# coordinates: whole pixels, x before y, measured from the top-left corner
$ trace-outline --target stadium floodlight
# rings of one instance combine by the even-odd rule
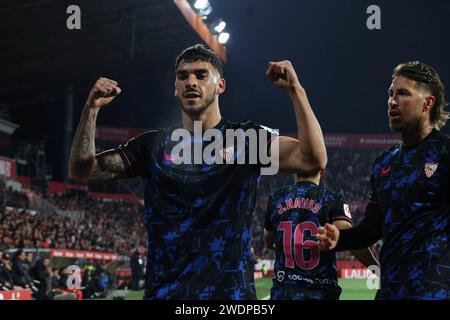
[[[224,44],[228,41],[230,36],[229,33],[225,32],[224,32],[220,33],[220,34],[218,38],[218,40],[220,44]]]
[[[199,10],[205,10],[209,5],[210,7],[209,1],[207,0],[197,0],[194,5],[195,8]]]
[[[208,0],[196,0],[194,3],[194,7],[200,16],[205,17],[211,13],[212,12],[212,8]]]
[[[214,27],[214,29],[218,34],[222,33],[226,26],[226,22],[222,20],[219,21],[221,22],[216,23]]]

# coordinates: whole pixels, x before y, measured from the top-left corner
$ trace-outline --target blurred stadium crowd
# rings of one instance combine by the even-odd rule
[[[71,289],[67,287],[68,280],[72,273],[66,266],[56,268],[51,266],[49,257],[38,258],[33,252],[26,252],[19,248],[14,254],[11,254],[0,251],[0,291],[19,290],[27,289],[31,291],[32,297],[39,300],[76,300],[106,297],[112,276],[100,263],[89,263],[85,265],[82,279],[82,283],[79,289]]]
[[[68,192],[62,195],[47,195],[43,197],[62,210],[72,210],[84,212],[84,219],[74,219],[69,216],[62,216],[52,212],[35,212],[27,210],[30,202],[25,194],[2,187],[0,191],[4,200],[1,204],[0,227],[0,249],[17,248],[51,248],[81,250],[114,252],[127,255],[131,244],[145,246],[146,241],[145,230],[143,226],[143,208],[124,201],[105,202],[101,200],[91,198],[81,192]]]
[[[142,247],[145,255],[146,237],[144,222],[144,211],[142,206],[123,201],[106,201],[89,197],[86,192],[72,190],[63,194],[49,194],[41,193],[40,197],[51,203],[53,208],[58,208],[66,212],[83,212],[82,216],[61,215],[52,210],[30,210],[30,199],[25,193],[6,186],[4,181],[0,180],[0,291],[24,288],[32,290],[34,299],[64,299],[91,298],[105,296],[115,278],[100,263],[91,262],[84,266],[82,292],[67,290],[67,278],[70,273],[65,266],[52,266],[48,257],[40,257],[24,250],[40,248],[49,249],[64,249],[110,252],[132,257],[134,248]],[[355,225],[362,217],[370,190],[369,176],[371,164],[379,150],[367,150],[332,149],[328,151],[329,160],[327,170],[322,180],[323,184],[337,191],[342,190],[351,209]],[[273,252],[263,248],[263,228],[268,196],[274,191],[295,183],[294,174],[280,174],[276,176],[262,176],[260,183],[252,225],[253,252],[255,260],[274,258]],[[129,181],[125,182],[128,190],[143,188],[138,179],[134,185]],[[338,254],[340,259],[352,259],[348,252]],[[14,248],[19,249],[12,254],[7,252]]]

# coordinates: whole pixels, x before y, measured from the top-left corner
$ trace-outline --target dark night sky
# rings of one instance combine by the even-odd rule
[[[444,82],[450,84],[450,42],[450,1],[289,1],[248,0],[237,2],[235,6],[228,6],[229,1],[218,1],[214,6],[229,22],[230,35],[228,72],[229,90],[223,101],[223,109],[234,108],[238,105],[242,108],[239,115],[260,121],[281,130],[295,130],[289,99],[263,77],[267,60],[289,59],[293,62],[302,83],[306,88],[312,105],[325,132],[359,132],[382,133],[389,132],[386,111],[387,93],[393,67],[402,61],[421,60],[435,67],[439,72]],[[382,30],[369,31],[366,26],[366,8],[375,3],[381,7]]]
[[[286,132],[296,132],[294,114],[289,99],[285,93],[271,84],[264,74],[268,61],[291,59],[325,133],[389,133],[387,122],[387,90],[390,84],[392,70],[398,63],[411,60],[421,60],[437,69],[444,83],[450,88],[450,0],[409,1],[405,0],[387,1],[343,0],[336,1],[264,0],[210,0],[214,17],[222,17],[227,23],[227,30],[231,36],[227,45],[228,61],[225,70],[227,89],[220,99],[222,114],[232,120],[249,119]],[[181,119],[179,106],[173,95],[173,58],[160,60],[148,66],[148,76],[137,78],[116,78],[114,73],[106,75],[119,81],[124,92],[101,113],[97,124],[127,127],[154,128]],[[12,120],[22,126],[21,136],[38,135],[49,138],[50,161],[60,161],[57,150],[62,150],[58,133],[62,128],[62,100],[58,99],[32,109],[18,108]],[[77,125],[82,106],[95,79],[90,83],[75,83],[77,89],[74,122],[74,130]],[[381,7],[381,30],[368,30],[366,26],[366,9],[372,3]],[[450,133],[450,124],[443,131]]]
[[[231,37],[228,45],[228,61],[225,71],[227,89],[220,102],[223,115],[232,119],[250,119],[284,131],[296,131],[290,102],[286,94],[271,84],[264,74],[268,61],[287,59],[292,61],[302,83],[306,89],[311,103],[323,127],[324,132],[335,133],[349,132],[382,133],[388,132],[386,108],[388,88],[390,84],[392,70],[398,63],[411,60],[421,60],[437,69],[444,83],[450,83],[450,42],[450,1],[377,1],[381,8],[382,30],[369,31],[366,26],[366,9],[373,1],[302,1],[286,0],[282,1],[256,0],[235,1],[211,0],[215,16],[220,16],[227,21]],[[123,95],[100,120],[107,124],[140,127],[156,126],[166,121],[181,118],[176,100],[172,98],[173,82],[172,59],[162,64],[149,69],[149,78],[125,83]]]

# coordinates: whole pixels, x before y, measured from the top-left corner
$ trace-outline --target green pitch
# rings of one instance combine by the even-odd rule
[[[342,300],[374,300],[376,290],[371,290],[367,289],[366,284],[366,280],[347,280],[339,279],[339,284],[342,288],[342,292],[340,298]],[[263,278],[255,281],[257,296],[259,300],[266,298],[270,295],[270,289],[272,284],[272,280],[268,278]]]
[[[366,280],[345,280],[339,279],[339,284],[343,290],[340,299],[343,300],[373,300],[375,296],[377,290],[370,290],[366,288]],[[272,283],[272,279],[267,278],[255,280],[255,284],[257,295],[258,300],[264,299],[268,299],[270,294],[270,290]],[[141,300],[143,296],[143,291],[128,291],[125,296],[125,300]],[[112,299],[112,296],[111,296],[106,299]]]
[[[373,290],[367,289],[366,284],[366,280],[350,280],[346,279],[346,280],[339,279],[339,284],[343,290],[340,299],[343,300],[374,300],[377,290]]]

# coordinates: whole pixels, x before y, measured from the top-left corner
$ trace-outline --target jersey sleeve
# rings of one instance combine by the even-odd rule
[[[251,128],[256,130],[257,138],[257,146],[249,146],[249,152],[257,152],[257,165],[261,170],[260,174],[268,175],[272,175],[278,173],[278,164],[279,160],[275,157],[279,152],[278,146],[273,144],[273,142],[279,135],[278,130],[273,129],[266,126],[250,122],[248,124]],[[274,155],[270,154],[273,150]]]
[[[331,208],[330,217],[332,222],[342,220],[346,221],[352,224],[352,219],[351,212],[349,206],[345,201],[344,196],[342,192],[339,192],[337,195],[333,205]]]
[[[358,249],[366,248],[372,245],[382,238],[382,223],[381,214],[378,206],[371,203],[369,203],[367,207],[362,221],[355,227],[340,231],[340,236],[335,250],[340,251]]]
[[[275,138],[279,137],[279,131],[263,125],[258,125],[258,128],[264,132],[266,133],[265,139],[262,140],[266,143],[264,147],[267,149],[270,148],[272,142]]]
[[[340,251],[358,249],[366,248],[372,245],[382,238],[382,228],[383,218],[379,206],[374,186],[374,179],[372,174],[371,179],[372,192],[363,217],[360,223],[356,226],[352,228],[340,231],[339,239],[335,251]]]
[[[131,139],[126,143],[120,145],[117,149],[128,171],[130,177],[144,176],[144,175],[148,174],[148,169],[150,164],[152,160],[151,156],[153,148],[155,145],[160,132],[159,130],[154,130],[145,132]]]

